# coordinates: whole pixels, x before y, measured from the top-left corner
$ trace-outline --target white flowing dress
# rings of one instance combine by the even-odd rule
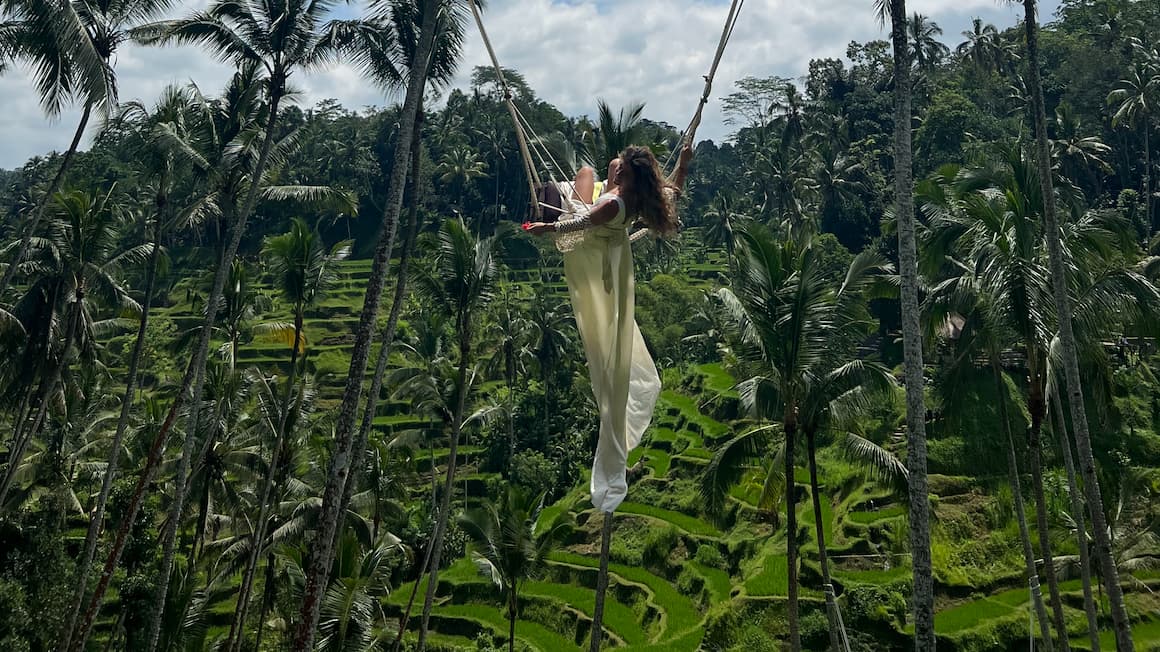
[[[593,505],[603,512],[613,512],[625,498],[627,491],[626,470],[628,453],[638,445],[650,422],[661,388],[660,378],[634,318],[635,281],[625,204],[619,196],[607,193],[596,200],[595,205],[614,200],[619,206],[617,217],[605,224],[560,237],[556,243],[564,253],[564,269],[578,329],[585,349],[593,392],[599,409],[599,437],[591,477],[591,498]]]

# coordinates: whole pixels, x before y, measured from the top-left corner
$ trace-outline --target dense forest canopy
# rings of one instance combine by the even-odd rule
[[[329,3],[212,2],[208,11],[166,20],[169,3],[122,0],[0,0],[0,70],[29,69],[48,117],[70,103],[84,108],[73,146],[0,173],[0,648],[15,650],[451,650],[624,648],[646,650],[901,649],[1022,650],[1032,613],[1036,644],[1051,649],[1151,649],[1160,643],[1160,349],[1160,197],[1156,181],[1160,120],[1160,4],[1152,0],[1066,0],[1040,23],[939,25],[896,0],[875,3],[892,39],[850,43],[843,58],[812,59],[800,78],[748,75],[720,102],[732,133],[723,141],[700,140],[680,203],[681,234],[635,244],[636,319],[664,380],[652,427],[629,459],[630,488],[601,559],[603,517],[588,502],[588,478],[599,418],[556,247],[517,228],[532,215],[524,161],[496,69],[475,66],[467,89],[450,88],[471,22],[469,8],[440,0],[375,2],[366,16],[332,21]],[[679,127],[649,119],[649,106],[594,103],[592,115],[566,116],[515,70],[502,70],[514,105],[562,171],[604,166],[628,144],[647,145],[662,163],[683,144]],[[116,96],[116,47],[129,40],[155,46],[189,42],[237,68],[226,87],[175,86],[133,102]],[[300,107],[289,79],[345,56],[401,103],[356,111],[330,100]],[[78,137],[91,126],[97,135],[83,152]],[[594,592],[604,564],[609,588]]]

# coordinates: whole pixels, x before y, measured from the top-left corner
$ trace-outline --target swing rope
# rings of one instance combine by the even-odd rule
[[[540,180],[532,162],[524,132],[520,128],[517,109],[514,103],[512,92],[508,86],[494,50],[483,24],[481,15],[476,0],[466,0],[471,7],[474,18],[480,32],[483,42],[491,60],[510,115],[516,126],[516,135],[524,166],[527,177],[531,197],[536,197],[536,187],[540,185]],[[541,214],[539,204],[533,204],[534,215],[539,218]]]
[[[677,152],[685,145],[693,144],[696,132],[701,122],[703,110],[707,103],[711,94],[713,82],[724,53],[736,26],[744,0],[733,0],[723,28],[715,55],[708,74],[704,76],[705,82],[704,88],[696,110],[689,124],[684,131],[677,147],[671,151],[662,169],[669,170]]]
[[[824,593],[828,603],[832,604],[835,611],[839,637],[839,641],[842,647],[842,652],[851,652],[851,648],[846,630],[845,629],[840,607],[837,601],[833,585],[829,583],[823,584]]]
[[[544,139],[539,136],[515,103],[513,94],[508,85],[485,27],[476,0],[467,0],[471,7],[473,16],[490,59],[509,114],[513,122],[531,197],[536,198],[536,189],[543,185],[532,156],[532,150],[553,184],[560,185],[556,172],[566,177],[566,172],[552,154]],[[692,144],[702,119],[703,110],[709,100],[714,80],[725,50],[736,26],[744,0],[732,0],[709,72],[704,76],[705,84],[696,110],[689,124],[682,133],[678,146],[671,151],[661,170],[670,170],[678,152],[687,144]],[[534,214],[538,218],[542,215],[541,208],[561,209],[538,201],[532,201]],[[574,213],[568,202],[563,212]],[[676,168],[666,174],[671,181]],[[588,200],[581,198],[584,204],[590,204]]]

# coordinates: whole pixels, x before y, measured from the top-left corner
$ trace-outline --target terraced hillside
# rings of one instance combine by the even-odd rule
[[[739,431],[734,380],[720,363],[664,370],[665,386],[650,429],[629,460],[633,479],[627,500],[616,514],[605,621],[609,647],[633,651],[772,650],[784,630],[783,612],[787,589],[785,534],[776,510],[760,506],[763,474],[755,468],[734,488],[725,515],[706,514],[700,494],[701,476],[720,445]],[[993,515],[1002,499],[998,485],[964,477],[931,476],[938,527],[934,539],[940,650],[1012,649],[1027,635],[1028,595],[1023,585],[1013,522]],[[856,649],[905,649],[909,583],[904,503],[832,448],[819,452],[823,524],[845,624]],[[521,610],[515,637],[525,649],[546,652],[586,648],[591,631],[601,518],[589,505],[583,480],[540,516],[571,511],[578,526],[565,545],[550,556],[545,574],[520,587]],[[440,575],[431,642],[439,650],[471,650],[506,640],[508,624],[498,590],[464,557]],[[323,303],[307,313],[308,365],[316,376],[320,408],[334,407],[340,399],[359,309],[370,269],[369,260],[342,263],[342,280]],[[798,520],[802,545],[803,638],[808,649],[825,650],[827,638],[807,473],[799,468]],[[287,319],[272,289],[259,283],[255,291],[267,298],[246,322],[253,333],[238,350],[237,365],[277,372],[289,364],[286,344],[263,336],[255,326]],[[1160,643],[1160,601],[1144,587],[1160,587],[1160,575],[1141,574],[1125,580],[1142,650]],[[387,387],[373,425],[380,435],[434,427],[427,417],[416,417],[409,403],[390,400]],[[497,475],[478,471],[483,448],[469,444],[459,450],[465,459],[457,488],[466,502],[483,499]],[[1078,580],[1064,581],[1066,610],[1074,648],[1086,643]],[[197,324],[197,297],[159,311],[159,322],[171,322],[178,333]],[[388,616],[398,615],[416,586],[401,580],[381,602]],[[425,478],[443,470],[448,450],[436,448],[417,458],[415,471]],[[227,629],[234,595],[207,605],[211,630]],[[529,291],[565,292],[561,281],[539,284],[537,272],[512,274]],[[699,283],[709,287],[721,260],[715,256],[698,269]],[[900,438],[889,436],[897,424],[884,422],[885,442],[901,456]],[[180,297],[189,283],[179,284],[171,296]],[[430,484],[411,488],[415,493],[430,492]],[[1062,555],[1070,551],[1061,537]]]

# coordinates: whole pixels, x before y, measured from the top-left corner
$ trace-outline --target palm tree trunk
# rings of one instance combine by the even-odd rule
[[[514,585],[510,587],[511,597],[509,603],[509,652],[515,652],[515,633],[518,609],[518,600],[517,587]]]
[[[226,644],[226,652],[235,652],[241,649],[246,618],[254,580],[265,542],[267,525],[270,518],[277,486],[278,466],[283,456],[289,437],[289,416],[294,393],[299,349],[302,341],[303,321],[303,305],[299,301],[295,308],[294,336],[290,356],[290,363],[277,431],[277,439],[272,451],[263,486],[258,517],[255,526],[252,545],[240,588]]]
[[[54,197],[61,187],[65,175],[70,167],[90,118],[93,107],[92,102],[85,102],[81,117],[69,147],[62,159],[59,167],[53,177],[45,194],[38,203],[32,219],[25,229],[16,253],[0,280],[0,299],[6,293],[16,272],[19,265],[27,254],[31,239],[35,234],[43,217]]]
[[[1031,424],[1028,433],[1029,458],[1036,501],[1036,520],[1044,574],[1048,580],[1049,595],[1054,623],[1059,639],[1059,645],[1064,652],[1070,652],[1067,631],[1051,549],[1046,504],[1046,499],[1043,483],[1040,441],[1041,430],[1046,407],[1043,396],[1040,373],[1032,372],[1031,398],[1029,405]]]
[[[996,385],[999,414],[1007,440],[1008,473],[1020,535],[1035,617],[1039,627],[1043,645],[1047,652],[1051,652],[1053,647],[1048,616],[1043,600],[1036,562],[1032,545],[1022,492],[1014,440],[1007,411],[1006,388],[1002,378],[998,359],[992,355],[991,364]]]
[[[785,463],[784,467],[785,481],[787,568],[788,585],[787,596],[787,621],[789,632],[790,652],[800,652],[801,648],[799,621],[797,557],[796,485],[794,475],[794,448],[796,444],[795,438],[797,427],[795,410],[791,407],[787,411],[784,421],[785,437]]]
[[[810,479],[810,487],[819,555],[829,628],[829,635],[832,652],[841,652],[841,638],[842,634],[838,616],[838,608],[831,580],[825,536],[824,524],[821,507],[821,500],[817,478],[816,451],[816,433],[812,431],[806,433],[808,449],[808,459]]]
[[[353,494],[356,478],[360,471],[375,416],[390,353],[405,297],[410,259],[418,231],[418,213],[420,201],[419,184],[421,157],[422,102],[420,102],[412,132],[410,171],[411,201],[408,212],[408,221],[396,276],[395,290],[387,323],[381,341],[379,354],[364,408],[363,416],[353,451],[351,466],[352,470],[346,479],[341,504],[347,506]],[[336,531],[333,546],[337,547],[339,531]]]
[[[255,209],[261,188],[261,180],[269,159],[275,138],[279,106],[285,90],[286,71],[276,68],[271,74],[268,82],[270,97],[269,114],[258,160],[252,173],[245,202],[231,233],[231,238],[217,267],[211,293],[207,300],[206,315],[194,363],[195,381],[192,385],[188,421],[174,482],[175,490],[166,530],[163,535],[163,558],[155,600],[158,610],[151,622],[146,652],[154,652],[159,637],[162,615],[160,606],[165,604],[170,574],[176,550],[176,536],[184,511],[191,460],[195,453],[193,445],[198,431],[206,361],[208,356],[209,344],[230,265],[235,257],[248,219]]]
[[[443,493],[432,544],[433,549],[429,572],[429,581],[425,596],[418,642],[418,652],[424,652],[425,648],[430,616],[438,583],[438,574],[441,561],[442,548],[450,515],[451,499],[454,492],[454,477],[456,472],[458,447],[466,405],[467,392],[467,371],[470,354],[471,328],[470,315],[461,315],[459,319],[460,340],[459,347],[460,355],[457,378],[458,397],[453,419],[449,453]]]
[[[77,618],[83,605],[92,564],[102,527],[105,510],[117,470],[124,436],[128,426],[139,369],[144,347],[150,308],[156,281],[157,269],[160,257],[166,199],[158,199],[159,208],[154,226],[153,245],[146,274],[142,313],[128,369],[126,384],[116,430],[112,440],[100,492],[91,517],[85,540],[83,556],[77,568],[75,594],[68,615],[58,638],[58,649],[69,650]],[[162,179],[162,188],[167,183]]]
[[[610,545],[614,519],[614,512],[604,512],[602,529],[601,548],[597,581],[592,628],[590,634],[590,652],[600,652],[603,635],[603,617],[608,583],[610,550]]]
[[[1156,233],[1156,228],[1152,221],[1153,211],[1153,203],[1151,178],[1152,166],[1150,152],[1150,125],[1148,119],[1149,115],[1145,114],[1143,122],[1144,124],[1144,144],[1145,154],[1144,185],[1146,216],[1146,221],[1150,235]]]
[[[1092,524],[1096,556],[1101,566],[1111,608],[1118,652],[1133,652],[1135,648],[1116,566],[1112,557],[1110,540],[1088,427],[1074,334],[1071,319],[1071,308],[1051,171],[1050,152],[1046,128],[1046,117],[1039,68],[1038,31],[1035,0],[1023,0],[1028,56],[1028,79],[1034,111],[1038,170],[1045,208],[1044,214],[1053,293],[1060,334],[1069,403]]]
[[[400,622],[398,630],[398,634],[392,648],[393,652],[399,652],[402,644],[403,638],[408,622],[423,576],[426,575],[432,558],[433,546],[428,543],[422,564],[411,591],[407,605],[400,617]]]
[[[905,386],[907,410],[907,463],[908,473],[910,541],[913,576],[912,605],[915,630],[914,644],[917,651],[926,652],[935,649],[933,587],[930,535],[930,507],[928,493],[922,346],[917,269],[917,253],[913,196],[910,57],[906,28],[906,0],[889,0],[893,54],[894,90],[894,163],[896,214],[898,232],[901,282],[901,324],[903,337]]]
[[[139,477],[126,512],[120,523],[97,584],[86,608],[84,615],[79,624],[69,652],[78,652],[85,649],[92,624],[103,602],[103,598],[118,564],[131,528],[149,487],[158,468],[165,448],[166,438],[176,419],[181,402],[179,394],[172,405],[148,452],[145,465]],[[194,362],[191,358],[184,373],[182,386],[187,388],[192,381]]]
[[[1058,442],[1063,452],[1063,457],[1068,480],[1069,495],[1076,529],[1082,585],[1083,589],[1085,614],[1087,618],[1089,631],[1089,640],[1092,652],[1100,652],[1098,613],[1097,606],[1092,593],[1091,563],[1089,553],[1082,496],[1077,482],[1075,466],[1060,400],[1056,397],[1051,403],[1055,422]]]
[[[102,574],[73,644],[72,650],[84,649],[93,622],[121,555],[130,529],[163,455],[169,433],[187,394],[191,394],[189,423],[195,426],[198,421],[205,367],[211,337],[230,264],[235,256],[245,230],[246,223],[257,202],[262,175],[268,162],[276,132],[278,109],[284,90],[284,73],[275,73],[271,82],[269,113],[265,136],[244,206],[230,230],[230,240],[218,263],[212,288],[206,304],[206,314],[196,350],[183,376],[182,383],[164,422],[156,435],[113,546],[109,551]],[[163,561],[157,594],[162,598],[154,602],[163,606],[175,552],[176,530],[185,499],[186,485],[196,427],[187,428],[176,475],[174,503],[169,522],[163,537]],[[151,626],[148,651],[154,650],[159,636],[161,614],[157,613]]]
[[[310,552],[310,565],[306,578],[300,615],[292,646],[293,652],[305,652],[312,648],[321,605],[321,599],[327,585],[341,516],[347,507],[343,504],[347,475],[351,472],[354,441],[354,424],[365,375],[387,269],[396,234],[396,227],[401,208],[411,142],[433,48],[437,11],[424,11],[419,34],[419,45],[409,73],[407,90],[400,121],[400,131],[388,188],[388,197],[382,221],[383,231],[373,259],[372,270],[352,354],[348,377],[336,426],[334,450],[330,462],[317,535]]]
[[[41,429],[46,421],[50,400],[68,363],[68,353],[75,339],[78,328],[82,318],[84,291],[77,287],[75,300],[69,314],[69,319],[64,338],[59,360],[55,366],[51,375],[42,385],[36,416],[33,421],[9,456],[7,472],[0,483],[0,505],[4,504],[20,466],[27,445]]]
[[[263,636],[265,622],[269,611],[272,607],[276,597],[275,576],[275,562],[273,552],[268,552],[266,559],[266,567],[264,575],[262,605],[259,616],[254,651],[259,652],[262,650],[261,644]]]

